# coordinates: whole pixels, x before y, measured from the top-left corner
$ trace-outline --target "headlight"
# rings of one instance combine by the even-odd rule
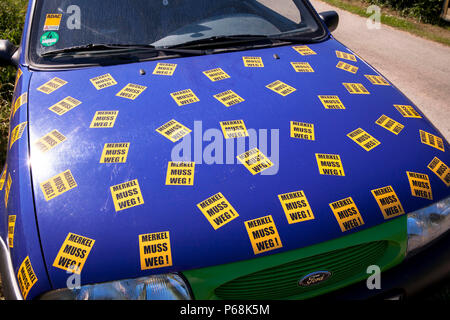
[[[408,214],[407,222],[408,238],[408,243],[407,254],[410,255],[416,252],[421,248],[449,230],[450,226],[450,197],[449,197],[430,206]]]
[[[187,283],[177,274],[164,274],[140,278],[109,282],[105,283],[81,286],[79,289],[62,289],[56,290],[46,293],[39,298],[43,300],[188,300],[192,299]]]

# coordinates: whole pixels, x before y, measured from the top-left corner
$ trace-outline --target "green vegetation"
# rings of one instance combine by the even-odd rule
[[[397,1],[381,0],[320,0],[363,17],[369,17],[371,14],[366,13],[367,7],[371,4],[375,4],[382,7],[381,23],[397,28],[427,39],[438,42],[445,45],[450,46],[450,23],[440,20],[439,17],[442,7],[442,1],[430,0],[416,1],[421,3],[434,3],[433,7],[425,9],[419,9],[427,6],[417,5],[413,8],[405,8],[400,10],[396,10],[397,6],[391,6],[387,3],[397,3]],[[435,23],[434,25],[420,22],[421,21],[427,21]],[[414,1],[398,1],[398,3],[410,2]]]
[[[9,128],[10,102],[13,96],[14,82],[16,71],[14,67],[0,67],[0,168],[3,167],[6,157],[7,143]],[[0,0],[0,39],[7,39],[16,44],[20,43],[24,21],[27,0]]]

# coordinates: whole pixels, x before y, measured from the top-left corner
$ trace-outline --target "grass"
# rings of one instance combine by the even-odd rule
[[[450,23],[443,21],[438,25],[433,25],[419,22],[416,18],[402,16],[399,12],[392,9],[384,5],[381,9],[381,23],[416,35],[445,45],[450,46]],[[368,17],[371,15],[366,13],[366,9],[370,4],[360,0],[319,0],[334,6],[345,10],[363,17]]]

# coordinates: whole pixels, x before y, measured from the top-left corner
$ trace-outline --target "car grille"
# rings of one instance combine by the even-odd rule
[[[366,270],[369,265],[377,264],[383,257],[388,247],[388,241],[376,241],[346,248],[298,260],[270,268],[237,278],[222,285],[215,289],[215,293],[218,298],[225,299],[286,299],[290,297],[303,298],[313,296],[314,292],[323,291],[329,288],[339,286],[340,281],[347,283],[349,279],[361,278],[363,275],[367,276]],[[298,285],[298,281],[314,271],[330,271],[332,275],[327,281],[306,287],[302,287]]]

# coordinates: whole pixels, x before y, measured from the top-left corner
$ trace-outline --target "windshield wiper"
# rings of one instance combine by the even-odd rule
[[[164,47],[169,49],[178,48],[200,47],[209,46],[217,46],[234,43],[259,42],[264,41],[279,42],[300,43],[304,44],[309,43],[316,43],[322,41],[325,37],[315,38],[311,38],[290,36],[250,35],[225,35],[221,36],[216,36],[200,39],[166,47]]]
[[[137,51],[141,51],[158,53],[162,52],[165,53],[183,55],[203,55],[207,53],[205,50],[194,50],[171,48],[165,48],[155,47],[151,45],[131,45],[109,44],[89,44],[87,45],[77,46],[56,50],[46,52],[42,54],[42,57],[57,56],[62,56],[76,54],[93,54],[124,53],[128,53]]]

